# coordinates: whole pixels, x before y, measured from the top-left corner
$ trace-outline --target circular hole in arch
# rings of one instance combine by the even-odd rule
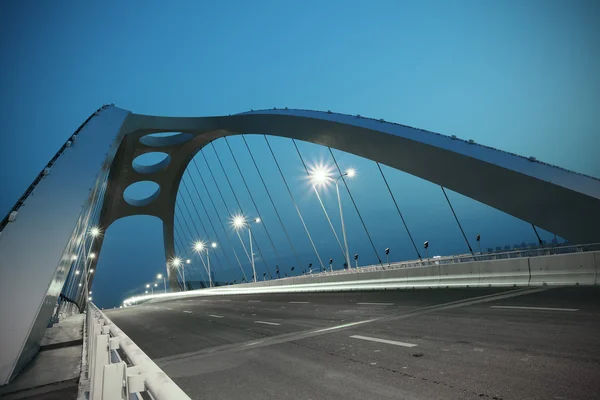
[[[152,147],[162,147],[167,146],[174,145],[186,142],[194,137],[194,135],[188,133],[174,132],[163,132],[159,133],[150,134],[140,137],[139,141],[143,144]]]
[[[157,172],[163,169],[168,165],[170,161],[170,157],[167,153],[159,152],[148,152],[150,153],[145,153],[135,158],[132,163],[132,166],[134,170],[140,173],[146,174],[153,173]]]
[[[160,193],[160,186],[156,182],[150,181],[138,181],[128,186],[123,193],[123,197],[125,201],[129,204],[133,206],[144,206],[149,204],[157,198]]]

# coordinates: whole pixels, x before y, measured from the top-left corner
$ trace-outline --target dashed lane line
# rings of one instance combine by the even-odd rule
[[[277,326],[282,325],[279,323],[270,322],[262,321],[253,321],[258,324],[272,325]]]
[[[418,345],[416,344],[409,343],[403,342],[390,340],[377,338],[358,335],[352,335],[349,337],[353,338],[358,339],[375,342],[394,345],[405,347],[415,347]]]

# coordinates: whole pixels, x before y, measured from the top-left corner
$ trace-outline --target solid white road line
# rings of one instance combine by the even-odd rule
[[[371,319],[369,320],[359,321],[340,325],[327,328],[325,328],[313,331],[313,333],[319,333],[334,330],[340,329],[352,326],[368,323],[374,321],[375,321],[375,319]]]
[[[262,301],[259,300],[248,300],[249,303],[258,303]]]
[[[381,305],[383,306],[394,305],[394,303],[384,303],[366,302],[361,302],[356,304],[361,305]]]
[[[405,347],[416,347],[417,345],[418,344],[414,344],[403,342],[389,340],[370,337],[363,336],[359,335],[352,335],[351,338],[359,339],[364,340],[394,345]]]
[[[192,313],[192,311],[185,310],[182,312],[187,313]]]
[[[578,311],[578,309],[566,308],[555,308],[539,307],[517,306],[490,306],[490,308],[509,309],[516,309],[531,310],[552,311]]]
[[[165,308],[168,310],[174,310],[171,308]]]
[[[311,302],[305,301],[290,301],[287,303],[292,304],[308,304]]]
[[[282,324],[279,323],[269,322],[261,321],[253,321],[258,324],[274,325],[277,326]]]
[[[209,314],[209,317],[219,318],[223,318],[223,316],[217,315]]]

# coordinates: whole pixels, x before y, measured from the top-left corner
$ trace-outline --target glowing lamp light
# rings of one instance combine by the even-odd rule
[[[216,242],[212,242],[211,245],[212,248],[216,248],[217,247],[217,243]]]
[[[354,168],[350,168],[346,171],[346,175],[351,178],[355,176],[356,174],[356,170]]]
[[[244,227],[246,224],[245,218],[244,217],[240,215],[237,215],[233,217],[232,222],[233,226],[237,229]]]
[[[194,245],[194,249],[196,252],[200,252],[204,250],[206,246],[205,243],[201,241],[197,241]]]
[[[158,275],[157,273],[157,279],[162,279],[163,277],[163,275],[159,273]]]
[[[100,235],[100,229],[98,227],[94,227],[90,229],[90,233],[92,237],[96,237]]]
[[[92,253],[89,254],[89,258],[91,259],[95,259],[96,255],[96,254],[92,252]]]

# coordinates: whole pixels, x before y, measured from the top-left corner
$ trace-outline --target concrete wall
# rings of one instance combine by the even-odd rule
[[[471,262],[412,268],[394,269],[333,275],[319,275],[288,278],[176,293],[171,293],[137,297],[136,301],[169,299],[188,296],[205,296],[239,294],[290,292],[304,292],[395,289],[468,287],[536,286],[549,285],[593,285],[599,283],[598,276],[600,269],[600,252],[587,252],[570,254]]]

